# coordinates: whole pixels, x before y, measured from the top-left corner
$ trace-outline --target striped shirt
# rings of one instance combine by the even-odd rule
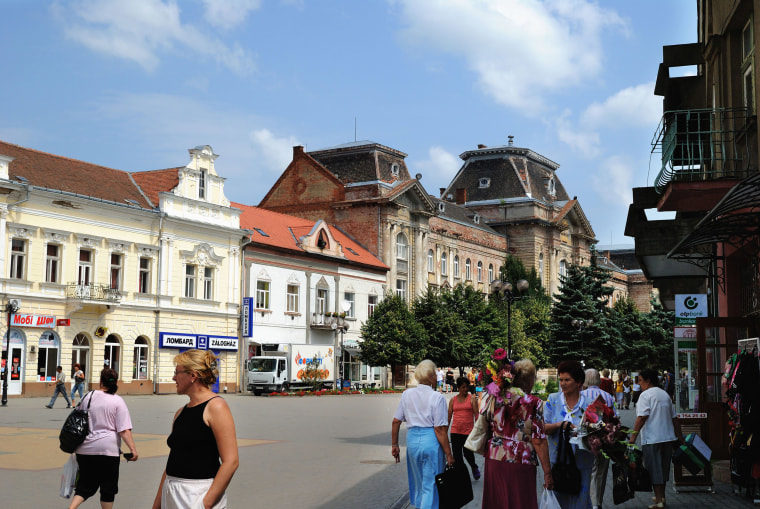
[[[601,395],[606,405],[613,409],[616,416],[618,415],[617,410],[613,396],[607,392],[601,389],[597,386],[588,386],[590,387],[580,392],[589,403],[595,401]]]

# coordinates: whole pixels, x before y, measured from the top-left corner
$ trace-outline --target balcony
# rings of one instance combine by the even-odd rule
[[[90,283],[91,284],[69,283],[66,288],[66,294],[67,300],[81,303],[100,304],[110,306],[119,304],[122,297],[120,290],[111,287],[107,285]]]
[[[686,183],[695,183],[727,179],[732,181],[729,188],[738,180],[747,177],[750,172],[750,152],[747,133],[750,125],[754,127],[754,117],[748,116],[747,108],[715,108],[711,109],[676,110],[665,112],[652,141],[652,154],[659,153],[661,157],[660,171],[655,181],[655,189],[659,195],[664,195],[673,184]],[[691,190],[702,189],[706,186],[686,185]],[[721,195],[728,189],[722,189]]]

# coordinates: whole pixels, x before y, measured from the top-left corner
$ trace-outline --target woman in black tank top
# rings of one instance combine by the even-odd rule
[[[178,394],[186,394],[191,400],[175,414],[171,433],[167,441],[170,448],[169,458],[152,509],[176,509],[193,506],[201,499],[205,508],[223,509],[227,507],[225,491],[239,463],[234,421],[226,401],[209,390],[217,378],[216,358],[211,352],[199,350],[189,350],[175,357],[176,368],[174,378]]]

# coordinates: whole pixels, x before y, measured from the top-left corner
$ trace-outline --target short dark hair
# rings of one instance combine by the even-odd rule
[[[585,372],[580,362],[575,360],[565,360],[560,362],[557,369],[558,375],[562,373],[566,373],[570,375],[578,384],[583,384],[585,381]]]
[[[469,380],[465,377],[461,376],[456,379],[456,384],[457,388],[458,388],[464,385],[470,385],[470,384]]]
[[[644,368],[639,374],[640,379],[645,380],[649,384],[653,386],[659,387],[659,376],[657,371],[653,368]]]

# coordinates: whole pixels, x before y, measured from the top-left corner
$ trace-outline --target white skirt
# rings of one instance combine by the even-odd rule
[[[212,484],[214,479],[187,479],[179,478],[167,475],[163,485],[161,507],[163,509],[204,509],[203,504],[203,499]],[[227,503],[226,494],[223,494],[221,498],[213,507],[213,509],[227,509]]]

